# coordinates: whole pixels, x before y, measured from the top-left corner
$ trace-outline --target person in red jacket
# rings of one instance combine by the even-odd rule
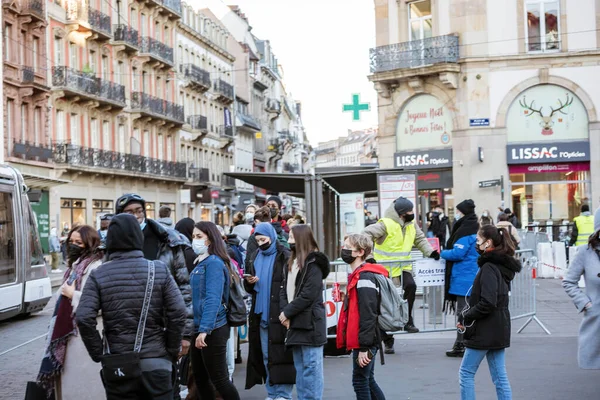
[[[377,319],[379,312],[379,289],[376,282],[375,274],[381,274],[387,277],[388,273],[387,269],[381,265],[368,263],[365,261],[371,254],[373,247],[373,243],[369,236],[362,234],[353,234],[346,237],[341,254],[342,260],[351,266],[352,271],[348,278],[347,293],[337,327],[337,347],[352,351],[353,376],[352,381],[357,400],[385,399],[383,392],[375,380],[374,372],[375,364],[375,357],[381,341],[381,336]]]

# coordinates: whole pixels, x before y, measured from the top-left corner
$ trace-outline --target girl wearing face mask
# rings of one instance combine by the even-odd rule
[[[195,330],[196,334],[193,338],[193,345],[190,350],[193,371],[196,387],[202,399],[214,400],[216,396],[213,386],[220,394],[224,400],[240,400],[239,393],[229,378],[227,362],[227,343],[230,336],[230,329],[228,325],[226,303],[228,305],[231,280],[238,280],[239,276],[232,266],[221,235],[214,223],[206,221],[196,223],[193,233],[192,248],[197,255],[196,266],[190,276],[192,291]]]
[[[248,327],[249,349],[247,367],[246,386],[247,390],[256,385],[266,383],[267,399],[292,399],[292,391],[296,376],[292,348],[286,348],[285,341],[287,330],[280,322],[279,318],[281,313],[279,292],[284,280],[284,269],[288,268],[290,251],[278,242],[275,230],[271,224],[262,222],[257,225],[255,231],[255,237],[259,248],[254,261],[247,264],[247,275],[244,283],[247,292],[252,295],[252,306],[250,314]]]
[[[49,334],[50,340],[48,344],[38,377],[39,384],[50,393],[54,392],[56,400],[76,398],[98,399],[105,398],[105,391],[99,375],[97,364],[92,361],[75,327],[74,317],[87,279],[92,271],[101,265],[103,254],[98,248],[101,242],[97,231],[91,226],[84,225],[73,228],[68,234],[66,239],[67,253],[67,267],[59,293],[50,326],[52,330]],[[98,317],[98,330],[102,332],[102,319]],[[80,384],[85,381],[85,385]]]
[[[475,400],[474,377],[484,356],[487,360],[499,400],[512,400],[512,393],[505,366],[505,348],[510,347],[511,323],[509,304],[511,282],[517,272],[521,272],[521,264],[515,257],[515,245],[507,230],[489,225],[481,228],[477,236],[476,246],[480,257],[478,261],[479,270],[474,281],[467,308],[461,312],[465,322],[457,324],[457,328],[464,333],[465,351],[459,373],[461,400]]]
[[[486,209],[485,211],[484,209],[479,220],[479,223],[481,227],[488,225],[494,225],[494,220],[489,210]]]

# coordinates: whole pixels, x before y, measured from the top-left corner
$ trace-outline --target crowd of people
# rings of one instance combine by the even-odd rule
[[[232,379],[236,361],[242,361],[235,327],[239,326],[238,303],[248,301],[248,348],[245,389],[264,384],[267,400],[291,399],[294,386],[299,400],[324,398],[324,346],[327,342],[327,321],[323,299],[323,283],[330,271],[329,259],[319,248],[310,226],[301,218],[282,214],[282,200],[276,196],[269,197],[264,207],[250,205],[232,217],[234,223],[229,232],[211,222],[183,218],[174,225],[168,208],[159,210],[160,220],[147,218],[145,199],[133,193],[117,198],[115,213],[102,218],[99,231],[88,225],[76,226],[67,233],[67,266],[50,325],[50,330],[37,382],[50,398],[165,399],[180,399],[179,383],[187,385],[187,398],[236,400],[242,397]],[[419,332],[412,318],[416,287],[412,274],[411,251],[415,247],[427,257],[446,260],[446,280],[444,310],[457,316],[457,337],[448,357],[462,357],[459,373],[461,399],[475,399],[474,378],[482,359],[487,358],[498,399],[512,399],[511,389],[506,372],[504,351],[510,344],[509,298],[511,282],[522,266],[514,254],[520,240],[509,210],[502,210],[495,224],[487,210],[478,218],[475,203],[469,199],[457,204],[455,220],[451,227],[441,205],[433,208],[426,233],[414,222],[414,203],[400,196],[384,213],[384,217],[366,227],[363,233],[346,236],[339,257],[351,268],[338,324],[336,344],[352,357],[352,383],[357,399],[386,399],[374,376],[377,353],[394,354],[394,338],[380,329],[382,287],[379,278],[389,278],[391,287],[401,288],[408,305],[408,318],[403,329],[409,333]],[[580,252],[564,284],[579,309],[589,313],[595,300],[576,286],[580,276],[595,274],[600,263],[600,211],[596,217],[596,234],[589,240],[591,252]],[[598,369],[598,342],[594,346],[580,346],[580,362]],[[441,252],[432,247],[427,236],[440,238]],[[591,336],[598,330],[590,316],[586,333]]]

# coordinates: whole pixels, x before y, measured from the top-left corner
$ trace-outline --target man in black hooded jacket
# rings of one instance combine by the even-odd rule
[[[120,354],[133,351],[147,285],[149,261],[145,259],[142,252],[144,239],[138,221],[132,215],[118,215],[113,218],[108,230],[106,244],[108,261],[92,272],[85,286],[77,311],[76,320],[82,339],[91,358],[96,362],[101,362],[104,353],[103,342],[97,329],[97,312],[102,311],[105,338],[111,354]],[[104,379],[107,400],[126,399],[152,399],[169,400],[173,398],[173,385],[172,372],[173,364],[179,355],[182,336],[186,320],[186,308],[181,294],[173,278],[164,263],[157,260],[155,264],[155,279],[140,352],[142,376],[121,382],[116,384]]]

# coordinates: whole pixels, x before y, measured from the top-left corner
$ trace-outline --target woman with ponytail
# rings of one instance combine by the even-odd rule
[[[511,321],[509,309],[509,299],[511,283],[516,273],[521,271],[521,263],[515,257],[515,243],[507,230],[490,225],[480,228],[477,237],[476,247],[480,257],[478,261],[479,270],[474,281],[467,307],[461,311],[464,322],[457,324],[458,331],[464,333],[465,351],[459,375],[462,400],[475,400],[474,378],[481,361],[486,357],[499,400],[512,400],[512,393],[505,366],[505,348],[510,347]]]

